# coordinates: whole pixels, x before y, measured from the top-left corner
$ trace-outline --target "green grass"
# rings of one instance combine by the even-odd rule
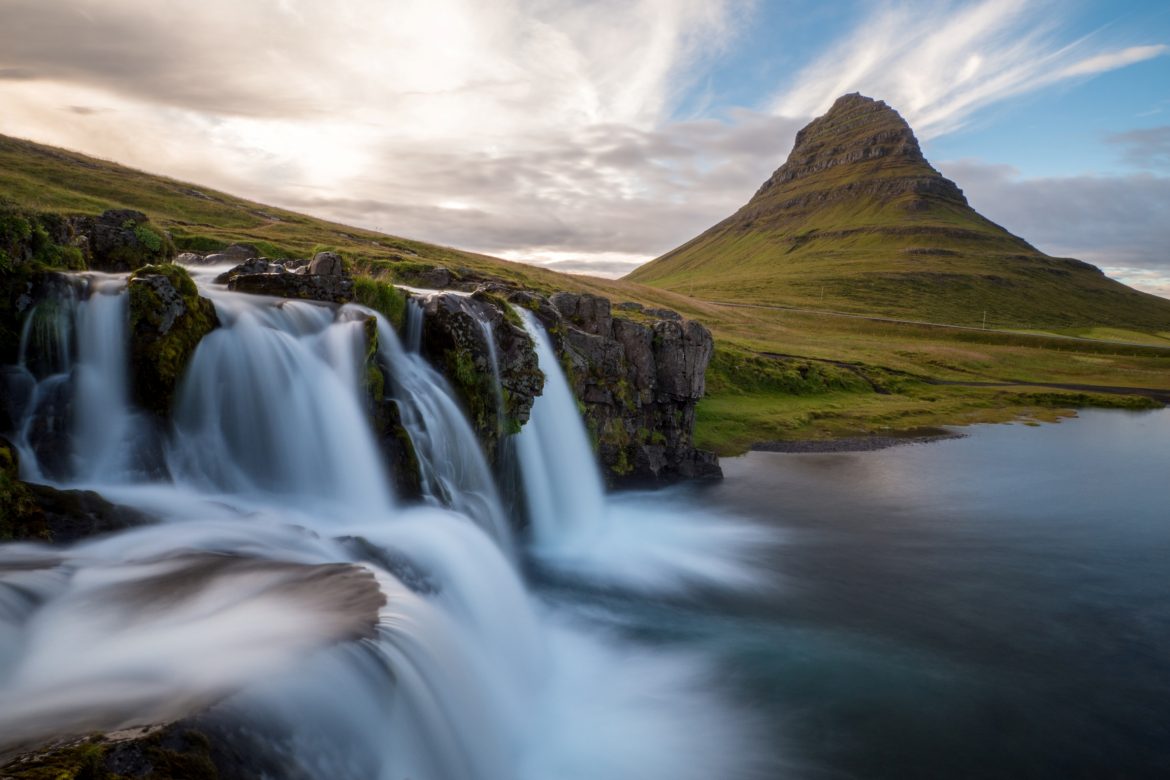
[[[974,211],[926,161],[908,152],[840,159],[843,150],[868,148],[874,133],[909,134],[909,129],[896,114],[865,115],[861,102],[815,121],[773,185],[771,179],[741,210],[697,237],[631,273],[626,279],[710,300],[784,305],[1003,329],[1073,329],[1089,332],[1104,328],[1150,333],[1170,331],[1170,301],[1120,285],[1086,262],[1049,257]]]
[[[357,299],[399,322],[404,302],[390,282],[443,264],[454,271],[496,277],[539,292],[569,290],[675,310],[710,327],[718,345],[708,372],[708,397],[698,406],[697,443],[729,455],[764,439],[821,438],[867,431],[1014,419],[1056,419],[1068,408],[1091,404],[1145,403],[1125,396],[1099,396],[1029,388],[997,389],[930,385],[924,380],[1046,382],[1170,389],[1170,351],[1153,348],[1170,340],[1170,325],[1149,329],[1104,325],[1057,328],[1034,322],[1032,330],[1150,344],[1136,347],[1053,338],[1040,333],[950,330],[922,325],[879,322],[809,312],[719,305],[700,298],[725,297],[748,300],[759,293],[751,269],[711,276],[690,295],[686,282],[664,289],[630,281],[568,275],[476,254],[328,222],[56,149],[0,136],[0,194],[25,209],[96,214],[111,207],[133,208],[147,213],[153,225],[170,232],[180,250],[212,251],[236,242],[250,242],[271,257],[307,257],[322,247],[338,250],[358,273]],[[796,303],[821,304],[812,274],[825,258],[824,247],[812,236],[791,253],[818,251],[821,257],[796,257],[789,294]],[[846,238],[848,251],[868,253],[888,238],[859,233]],[[833,261],[843,284],[868,284],[876,296],[882,285],[846,274],[851,260],[847,253]],[[748,254],[776,238],[764,234],[744,237],[736,250]],[[873,221],[889,218],[875,206],[864,218]],[[962,215],[942,211],[938,220],[957,220]],[[937,303],[954,317],[956,302]],[[973,311],[981,304],[973,298],[963,304]],[[891,268],[907,261],[894,257]]]

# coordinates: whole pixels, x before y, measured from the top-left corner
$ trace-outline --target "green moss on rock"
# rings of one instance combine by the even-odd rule
[[[403,292],[391,284],[366,277],[357,277],[354,281],[354,288],[355,298],[357,302],[383,315],[393,326],[397,330],[401,331],[404,325],[407,305],[406,296]]]
[[[131,365],[135,398],[143,407],[165,417],[169,412],[174,392],[188,362],[202,338],[219,324],[213,304],[199,295],[196,285],[184,268],[174,265],[151,265],[138,270],[130,277],[129,294],[131,344]]]
[[[0,438],[0,541],[29,540],[50,541],[50,535],[44,514],[28,486],[19,480],[19,462],[14,448],[6,441]]]

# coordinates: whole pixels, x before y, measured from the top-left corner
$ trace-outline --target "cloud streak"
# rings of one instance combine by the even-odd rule
[[[1055,20],[1060,18],[1060,6],[1049,2],[1025,2],[1021,0],[984,0],[971,4],[879,4],[870,15],[807,66],[773,98],[772,107],[777,114],[797,117],[821,115],[838,95],[854,91],[878,96],[897,108],[925,139],[960,129],[981,107],[1074,78],[1084,78],[1170,53],[1170,47],[1160,44],[1132,46],[1114,50],[1104,49],[1085,38],[1068,44],[1060,40]]]
[[[617,273],[683,242],[739,207],[789,152],[796,130],[843,91],[858,89],[885,98],[930,137],[960,127],[985,105],[1031,90],[1163,55],[1167,47],[1151,44],[1107,48],[1086,40],[1061,42],[1051,5],[994,0],[942,5],[878,5],[755,109],[731,109],[716,118],[673,119],[691,89],[751,24],[753,3],[730,0],[519,0],[351,0],[343,5],[294,0],[178,0],[163,5],[152,0],[5,0],[0,35],[0,132],[28,137],[346,223],[565,269]],[[1111,140],[1127,155],[1158,161],[1160,137],[1118,136]]]

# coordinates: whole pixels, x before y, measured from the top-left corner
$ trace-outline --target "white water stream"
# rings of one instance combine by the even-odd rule
[[[140,463],[156,450],[129,399],[124,283],[93,280],[30,321],[20,365],[5,375],[20,412],[16,439],[26,479],[49,479],[37,456],[47,448],[32,432],[54,416],[38,398],[53,393],[71,398],[70,467],[52,477],[62,488],[80,484],[159,516],[163,522],[61,548],[24,544],[0,545],[0,752],[50,737],[174,718],[219,703],[271,730],[271,748],[313,777],[401,780],[729,778],[743,776],[752,754],[743,718],[723,699],[700,660],[630,643],[547,604],[529,590],[516,565],[517,553],[491,472],[447,384],[415,351],[404,350],[389,325],[379,320],[380,358],[392,372],[391,393],[419,456],[427,504],[407,507],[393,495],[363,404],[364,309],[238,295],[202,282],[223,323],[201,342],[176,396],[173,429],[165,433],[165,478]],[[573,570],[602,572],[612,554],[617,578],[679,584],[686,575],[739,582],[724,539],[714,545],[691,527],[689,543],[670,542],[669,522],[649,523],[667,551],[637,556],[628,549],[656,541],[650,534],[606,531],[618,517],[635,515],[627,503],[609,507],[574,403],[541,329],[529,322],[549,384],[517,442],[535,546],[551,555],[580,543],[588,551]]]

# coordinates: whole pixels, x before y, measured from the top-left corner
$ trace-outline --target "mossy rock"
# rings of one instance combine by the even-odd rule
[[[178,254],[174,242],[167,232],[150,224],[149,219],[145,214],[132,210],[120,209],[106,211],[101,216],[77,218],[72,222],[79,239],[88,250],[90,267],[97,270],[116,272],[132,271],[151,265],[168,263]]]
[[[19,463],[16,451],[7,441],[0,439],[0,542],[23,540],[50,541],[51,537],[45,515],[28,485],[19,480]]]
[[[0,769],[0,777],[13,780],[126,780],[133,778],[156,780],[218,780],[222,776],[212,757],[212,746],[207,736],[198,731],[177,726],[143,729],[140,736],[124,732],[110,737],[98,735],[62,743],[23,755]]]
[[[174,265],[151,265],[138,270],[130,277],[129,294],[131,344],[131,366],[135,400],[143,407],[162,417],[168,416],[175,390],[189,361],[201,339],[219,324],[213,303],[199,295],[196,285],[184,268]]]
[[[367,277],[358,276],[354,280],[355,301],[383,315],[397,331],[401,332],[405,323],[407,304],[406,294],[393,285]]]

